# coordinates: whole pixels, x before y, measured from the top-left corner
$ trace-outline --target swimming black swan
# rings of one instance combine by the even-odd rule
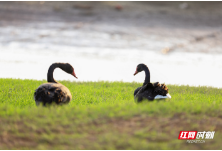
[[[72,98],[72,96],[68,88],[54,80],[53,76],[53,72],[55,68],[59,68],[68,73],[72,75],[76,78],[77,78],[73,67],[68,63],[53,63],[49,68],[47,75],[47,79],[48,83],[43,84],[38,87],[35,91],[34,96],[35,101],[37,106],[42,103],[44,107],[45,106],[53,103],[58,104],[64,104],[69,103]]]
[[[152,100],[156,99],[160,99],[171,98],[170,94],[168,93],[168,89],[166,85],[164,84],[159,84],[159,82],[154,83],[150,83],[150,72],[148,68],[145,64],[139,64],[136,69],[136,72],[133,74],[135,75],[140,72],[143,71],[145,71],[145,76],[146,74],[145,80],[142,87],[137,88],[134,92],[134,99],[138,102],[140,102],[145,99]]]

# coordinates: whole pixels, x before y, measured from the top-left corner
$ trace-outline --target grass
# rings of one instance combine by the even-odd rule
[[[72,94],[73,98],[71,102],[67,105],[62,106],[42,107],[36,107],[33,97],[34,91],[38,86],[46,82],[46,81],[12,79],[0,79],[0,142],[0,149],[222,149],[221,145],[222,137],[222,89],[203,87],[196,87],[168,85],[172,99],[168,101],[161,101],[145,102],[138,104],[134,102],[133,93],[135,89],[141,85],[141,83],[103,82],[79,82],[59,81],[63,84],[68,87]],[[192,131],[190,130],[203,131],[215,131],[215,135],[213,140],[205,140],[205,143],[194,143],[190,144],[183,140],[178,140],[179,131]]]

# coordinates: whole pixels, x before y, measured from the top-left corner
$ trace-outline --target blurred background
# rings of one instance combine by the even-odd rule
[[[0,78],[38,79],[39,80],[46,79],[47,72],[50,65],[55,62],[68,62],[74,67],[78,80],[59,69],[55,69],[54,76],[55,80],[86,81],[106,81],[143,82],[145,77],[143,72],[133,77],[137,64],[142,63],[147,65],[151,72],[151,82],[158,81],[162,83],[182,85],[222,87],[221,79],[222,75],[222,2],[116,2],[50,2],[0,2]]]

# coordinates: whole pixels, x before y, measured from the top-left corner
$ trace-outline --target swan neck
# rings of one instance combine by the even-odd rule
[[[53,75],[53,71],[54,73],[55,68],[59,67],[59,65],[55,63],[56,64],[52,64],[49,68],[47,75],[47,81],[49,82],[58,83],[58,82],[54,80]]]
[[[145,80],[143,84],[144,85],[148,84],[149,82],[150,84],[150,72],[148,68],[149,67],[144,67],[145,76]]]

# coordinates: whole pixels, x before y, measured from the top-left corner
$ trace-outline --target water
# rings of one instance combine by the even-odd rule
[[[117,34],[112,34],[102,31],[93,31],[87,26],[82,29],[64,29],[64,24],[49,24],[27,24],[24,26],[5,26],[0,29],[0,68],[1,72],[0,77],[5,78],[35,79],[39,80],[46,79],[47,71],[50,65],[55,62],[68,62],[74,67],[78,80],[59,69],[55,69],[54,78],[57,80],[84,81],[106,81],[143,82],[145,77],[144,73],[140,73],[133,77],[136,67],[140,63],[146,64],[149,68],[151,72],[151,82],[158,82],[169,84],[200,86],[209,86],[222,88],[221,76],[222,66],[221,62],[222,58],[222,54],[199,53],[179,52],[173,52],[165,55],[155,49],[160,51],[163,46],[169,46],[175,43],[181,42],[185,39],[172,39],[162,42],[158,40],[158,35],[141,36],[137,36]]]

